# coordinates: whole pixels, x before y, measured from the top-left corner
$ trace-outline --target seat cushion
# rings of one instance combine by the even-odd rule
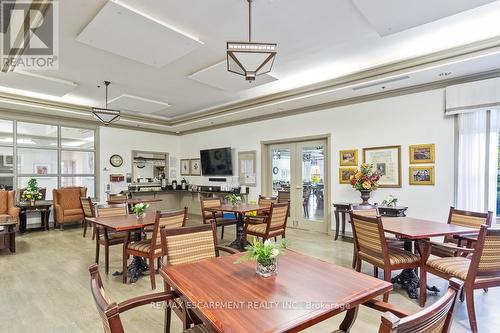
[[[202,325],[196,325],[183,332],[184,333],[210,333],[210,331],[205,327],[207,326],[200,324]]]
[[[247,231],[252,233],[265,234],[267,226],[267,223],[261,223],[257,224],[249,224],[247,227]]]
[[[466,258],[458,256],[459,257],[434,258],[429,259],[426,264],[428,266],[457,278],[464,280],[466,279],[470,263],[470,259]]]
[[[133,250],[140,252],[147,253],[149,253],[151,249],[151,240],[149,240],[151,239],[133,242],[130,243],[127,248]],[[158,254],[162,252],[162,248],[159,248],[155,250],[155,254]]]
[[[417,265],[420,261],[420,257],[417,255],[405,250],[397,248],[389,248],[389,256],[390,264],[392,265],[413,264]],[[371,254],[366,253],[362,252],[359,252],[360,257],[367,259],[380,265],[380,266],[384,266],[384,262],[382,257],[377,257]]]

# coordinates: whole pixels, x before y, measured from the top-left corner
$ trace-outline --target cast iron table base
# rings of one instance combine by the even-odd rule
[[[244,214],[238,213],[237,212],[236,234],[236,238],[230,245],[229,243],[229,247],[239,250],[241,252],[245,251],[246,246],[250,243],[244,241]]]
[[[132,261],[128,267],[127,273],[128,275],[128,279],[130,283],[134,283],[138,281],[138,280],[143,274],[143,272],[147,272],[149,271],[149,267],[146,262],[142,257],[134,256]],[[120,276],[124,273],[122,272],[117,271],[112,275],[115,276]]]

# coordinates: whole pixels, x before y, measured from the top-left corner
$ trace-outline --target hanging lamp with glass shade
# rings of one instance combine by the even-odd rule
[[[117,121],[120,119],[120,111],[118,110],[108,109],[108,86],[112,83],[109,81],[104,81],[105,87],[105,108],[98,108],[96,107],[92,108],[92,113],[94,117],[95,118],[100,121],[106,126],[110,125],[112,122]]]
[[[248,42],[227,42],[227,71],[243,76],[250,82],[255,80],[256,76],[271,72],[272,68],[277,51],[277,43],[252,42],[252,34],[251,33],[252,5],[253,0],[247,0],[249,5],[249,35]]]

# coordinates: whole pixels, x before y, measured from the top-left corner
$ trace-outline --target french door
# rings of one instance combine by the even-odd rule
[[[290,197],[290,215],[287,227],[323,232],[327,232],[325,203],[327,178],[326,165],[327,157],[326,140],[314,140],[289,143],[273,144],[268,146],[268,173],[268,184],[272,184],[272,196]]]

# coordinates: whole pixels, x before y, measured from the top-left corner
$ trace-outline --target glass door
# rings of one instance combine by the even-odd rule
[[[269,145],[269,155],[270,180],[272,184],[272,195],[290,201],[290,215],[287,227],[304,229],[323,232],[327,232],[327,225],[325,217],[325,195],[326,191],[325,154],[326,141],[312,141]]]

